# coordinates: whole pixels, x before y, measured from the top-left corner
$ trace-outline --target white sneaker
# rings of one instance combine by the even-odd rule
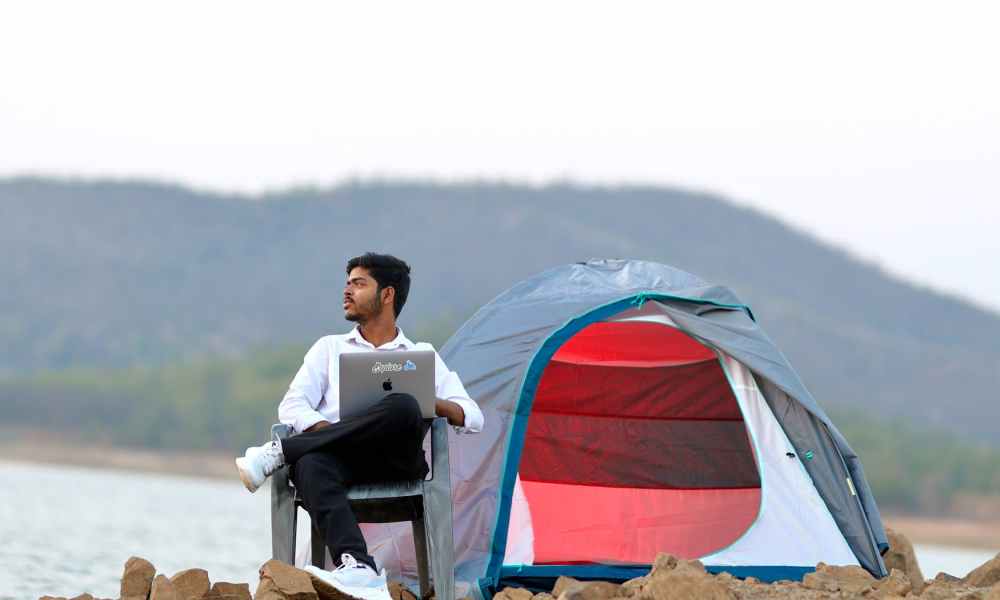
[[[350,554],[344,553],[341,557],[341,565],[333,571],[327,571],[311,565],[304,567],[307,572],[346,595],[361,600],[392,600],[387,584],[386,573],[384,569],[379,573],[366,564],[360,563]]]
[[[247,489],[252,493],[256,491],[268,476],[285,464],[280,442],[272,441],[258,447],[251,447],[247,449],[245,455],[235,460],[240,477]]]

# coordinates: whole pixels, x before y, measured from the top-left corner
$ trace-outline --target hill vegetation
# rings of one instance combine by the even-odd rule
[[[401,323],[409,330],[428,323],[451,330],[478,307],[515,282],[551,266],[593,257],[629,257],[665,262],[731,288],[746,301],[821,403],[829,409],[856,410],[948,430],[1000,445],[1000,345],[1000,316],[967,303],[902,281],[766,216],[712,195],[662,187],[585,187],[563,184],[536,187],[488,183],[355,182],[328,189],[298,189],[252,197],[214,194],[164,184],[19,178],[0,180],[0,321],[0,376],[18,381],[56,369],[93,375],[103,369],[126,369],[122,373],[171,373],[158,367],[219,356],[238,359],[251,349],[301,343],[342,328],[338,304],[346,259],[367,250],[382,250],[404,256],[413,266],[415,284]]]

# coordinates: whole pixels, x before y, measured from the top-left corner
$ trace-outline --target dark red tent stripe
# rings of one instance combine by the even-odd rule
[[[691,421],[579,416],[568,418],[564,415],[533,413],[529,424],[525,447],[527,460],[522,460],[520,475],[523,480],[592,485],[640,488],[736,488],[759,487],[760,481],[742,421]]]

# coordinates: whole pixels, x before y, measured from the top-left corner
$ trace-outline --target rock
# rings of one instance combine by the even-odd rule
[[[859,595],[873,587],[875,580],[869,573],[859,566],[831,566],[824,563],[819,563],[815,572],[806,574],[802,583],[805,588],[819,591],[834,592],[841,591],[851,594]]]
[[[188,569],[179,572],[169,579],[176,591],[179,593],[182,600],[201,600],[209,591],[211,586],[208,574],[204,569]]]
[[[562,593],[558,596],[558,600],[609,600],[618,596],[621,587],[620,585],[604,581],[589,581],[587,582],[578,582],[564,587]]]
[[[939,572],[935,577],[933,581],[950,583],[961,582],[963,578],[960,578],[945,572]]]
[[[677,574],[686,573],[704,575],[708,575],[708,574],[703,565],[699,560],[677,560],[672,572],[669,574],[672,576]]]
[[[912,584],[909,579],[903,571],[893,568],[888,576],[876,582],[875,587],[875,591],[868,597],[882,599],[897,597],[905,597],[912,589]]]
[[[155,574],[155,567],[148,561],[142,558],[133,556],[129,558],[125,564],[120,586],[120,600],[147,600],[151,591],[151,587]]]
[[[552,590],[552,596],[557,598],[570,586],[581,582],[571,577],[564,576],[560,576],[556,581]]]
[[[647,600],[685,600],[694,598],[708,600],[735,600],[736,596],[727,586],[714,580],[709,576],[699,577],[688,574],[655,578],[643,589],[643,598]]]
[[[322,580],[311,576],[311,583],[316,593],[319,600],[355,600],[351,596],[345,593]],[[259,587],[255,598],[260,599],[260,589]]]
[[[260,569],[260,581],[254,597],[257,600],[319,600],[320,596],[314,586],[314,582],[321,582],[308,573],[277,560],[272,559],[263,564]],[[327,592],[334,594],[322,597],[343,600],[346,596],[331,586],[324,583]]]
[[[651,577],[671,571],[675,568],[679,560],[671,554],[661,553],[657,555],[649,575]]]
[[[91,594],[87,593],[83,593],[70,599],[71,600],[95,600],[95,599]]]
[[[640,577],[628,580],[621,584],[620,592],[622,597],[627,598],[631,598],[640,594],[643,586],[647,584],[649,580],[648,576],[642,576]]]
[[[396,581],[391,581],[388,585],[390,595],[393,600],[417,600],[417,596],[401,583]]]
[[[966,584],[976,587],[990,587],[1000,582],[1000,552],[995,557],[970,572],[963,580]]]
[[[749,576],[744,579],[744,582],[749,585],[756,585],[762,583],[759,579],[755,577]]]
[[[252,600],[251,594],[249,590],[249,584],[245,583],[240,583],[216,582],[212,587],[209,593],[205,598],[211,598],[214,600]]]
[[[1000,583],[999,583],[992,586],[987,594],[983,600],[1000,600]]]
[[[883,557],[886,569],[891,573],[892,569],[897,569],[903,572],[912,584],[914,593],[919,594],[925,585],[924,578],[911,543],[906,536],[890,528],[885,528],[890,548]]]
[[[735,600],[736,596],[726,585],[707,573],[699,560],[679,560],[670,555],[660,554],[648,578],[648,582],[641,589],[640,600],[678,600],[692,598],[715,600]]]
[[[498,593],[494,595],[494,600],[531,600],[533,597],[533,593],[527,589],[521,588],[506,587]]]
[[[532,600],[555,600],[553,596],[550,594],[545,592],[534,595]]]
[[[971,588],[960,580],[954,581],[932,580],[924,589],[919,596],[920,600],[950,600],[954,599],[965,600],[982,600],[986,594],[984,590],[980,590]]]
[[[68,599],[64,597],[59,597],[49,596],[45,595],[47,596],[42,596],[38,599],[41,600],[68,600]]]
[[[157,575],[153,581],[149,598],[149,600],[185,600],[165,575]]]

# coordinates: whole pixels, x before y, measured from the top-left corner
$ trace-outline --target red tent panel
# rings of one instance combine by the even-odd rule
[[[565,343],[544,370],[536,392],[518,470],[531,514],[536,564],[594,562],[649,563],[662,550],[686,557],[700,557],[731,544],[754,522],[760,505],[759,475],[740,409],[714,352],[677,329],[659,323],[631,321],[591,324]]]
[[[697,558],[721,549],[735,541],[755,521],[760,501],[760,489],[718,490],[626,489],[542,483],[522,481],[534,525],[535,564],[599,563],[608,562],[651,564],[658,552],[668,552],[684,558]]]

